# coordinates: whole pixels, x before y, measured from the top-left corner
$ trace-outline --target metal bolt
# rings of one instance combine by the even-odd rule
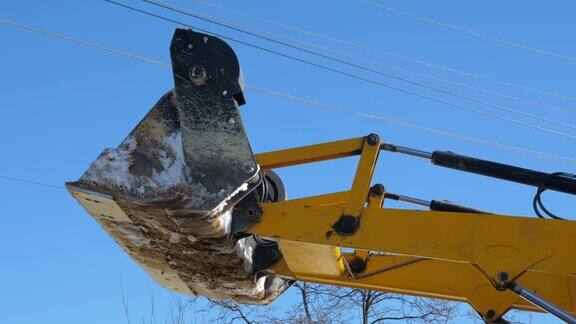
[[[366,263],[365,260],[359,257],[356,257],[350,261],[349,265],[352,272],[357,273],[364,271],[366,267]]]
[[[370,188],[370,193],[375,196],[380,196],[384,194],[385,189],[383,185],[381,184],[376,184]]]
[[[509,278],[509,276],[507,272],[499,272],[496,277],[496,281],[494,284],[495,288],[500,291],[504,291],[508,289],[509,285],[507,282],[507,281]]]
[[[251,164],[246,164],[244,167],[244,169],[245,173],[249,174],[253,173],[255,169],[253,165]]]
[[[502,282],[504,282],[508,280],[509,276],[507,272],[499,272],[497,276],[498,280]]]
[[[245,213],[247,217],[251,220],[257,219],[258,218],[260,213],[257,209],[253,207],[250,207],[246,209]]]
[[[493,319],[495,317],[496,313],[493,309],[489,309],[485,314],[485,318],[488,319]]]
[[[379,137],[377,134],[372,133],[368,135],[366,139],[368,144],[370,145],[374,145],[377,144]]]
[[[339,234],[344,235],[350,235],[354,233],[357,229],[358,227],[358,221],[357,217],[350,215],[343,215],[343,217],[342,215],[336,224],[335,224],[334,228]]]
[[[205,70],[202,66],[196,65],[190,69],[189,74],[190,79],[194,85],[198,86],[202,86],[206,84],[207,79],[207,75]]]

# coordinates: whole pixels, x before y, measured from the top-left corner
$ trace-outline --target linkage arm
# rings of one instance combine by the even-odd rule
[[[510,308],[533,310],[537,308],[509,290],[501,289],[515,282],[534,290],[554,304],[569,312],[576,312],[576,222],[568,221],[474,213],[400,210],[368,205],[371,179],[378,154],[371,143],[379,144],[379,138],[369,137],[292,149],[257,155],[257,160],[263,169],[318,161],[360,154],[361,158],[351,191],[273,203],[262,203],[262,219],[249,229],[250,233],[278,241],[284,259],[272,270],[281,275],[307,281],[457,300],[466,300],[488,320],[496,320]],[[359,257],[365,261],[365,267],[358,267],[356,275],[350,261]],[[340,253],[342,247],[356,250],[356,253]],[[342,225],[344,217],[353,217],[353,221]],[[500,274],[505,272],[507,276],[503,278]]]

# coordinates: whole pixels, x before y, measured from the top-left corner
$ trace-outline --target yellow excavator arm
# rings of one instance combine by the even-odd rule
[[[576,195],[576,179],[570,174],[540,172],[440,151],[430,153],[385,143],[375,134],[357,138],[258,154],[253,154],[238,108],[245,103],[240,65],[232,49],[217,37],[177,28],[170,47],[175,88],[163,96],[145,117],[116,149],[105,149],[78,181],[65,184],[71,194],[119,245],[160,285],[180,293],[252,304],[268,304],[288,288],[294,280],[467,302],[488,322],[498,321],[510,309],[549,312],[570,323],[576,322],[576,222],[562,219],[546,210],[539,195],[548,189]],[[444,201],[427,201],[387,192],[382,184],[373,184],[373,174],[381,151],[397,152],[428,159],[437,165],[534,186],[538,188],[534,203],[536,214],[554,219],[497,215]],[[273,169],[359,155],[357,170],[350,190],[303,198],[286,200],[282,182]],[[385,199],[400,200],[428,207],[429,211],[392,209],[384,207]]]
[[[404,210],[384,208],[385,189],[381,184],[370,185],[381,145],[377,136],[364,137],[255,155],[262,169],[283,167],[356,155],[361,155],[350,191],[329,194],[279,202],[261,203],[262,219],[247,230],[251,233],[278,242],[283,258],[270,270],[279,276],[312,282],[469,302],[486,320],[496,320],[511,308],[538,311],[542,309],[523,298],[521,294],[535,292],[567,313],[575,313],[576,306],[576,222],[480,213]]]

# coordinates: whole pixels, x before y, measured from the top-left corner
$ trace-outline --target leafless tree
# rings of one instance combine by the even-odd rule
[[[169,306],[164,321],[165,324],[187,324],[188,313],[193,305],[194,307],[198,298],[194,297],[185,297],[174,294],[170,294]],[[142,324],[156,324],[156,308],[154,296],[151,287],[149,287],[150,298],[149,319],[147,320],[143,317],[140,318]],[[129,304],[124,288],[123,279],[121,278],[120,286],[121,288],[121,300],[127,324],[131,324],[133,315],[129,310]]]
[[[237,305],[231,302],[211,302],[206,310],[217,314],[214,320],[230,323],[240,321],[249,324],[262,322],[273,323],[306,323],[361,322],[365,324],[380,323],[386,321],[423,322],[433,322],[438,323],[447,322],[456,316],[457,305],[453,303],[417,297],[412,297],[389,293],[366,290],[344,288],[301,282],[296,282],[293,286],[300,298],[292,305],[286,309],[262,313],[257,306],[245,306]]]
[[[237,304],[231,301],[218,301],[209,299],[208,304],[203,310],[204,312],[213,313],[214,318],[212,319],[219,322],[224,323],[242,322],[246,324],[251,324],[258,323],[261,315],[258,309],[254,306]]]
[[[331,286],[307,283],[305,282],[295,282],[292,287],[296,291],[299,298],[288,308],[274,314],[276,319],[285,323],[304,323],[308,324],[317,323],[324,323],[343,322],[345,319],[345,314],[341,310],[344,308],[339,307],[338,299],[333,296],[337,295],[333,293],[338,288]]]
[[[165,322],[172,324],[186,324],[186,315],[191,306],[193,306],[195,302],[195,298],[182,297],[172,294],[171,297],[170,307],[168,313],[168,320]]]
[[[531,324],[533,321],[532,313],[524,311],[518,310],[511,310],[506,313],[505,319],[507,323],[512,324]],[[479,324],[485,323],[485,322],[481,315],[477,313],[474,309],[470,308],[470,309],[466,311],[461,314],[462,317],[467,318],[470,323]]]
[[[429,299],[375,291],[346,288],[302,282],[295,282],[291,288],[297,297],[294,302],[282,307],[266,306],[240,305],[230,301],[221,301],[202,299],[204,305],[199,312],[209,317],[212,321],[220,323],[242,323],[246,324],[269,323],[280,323],[311,324],[361,322],[365,324],[373,324],[392,321],[438,323],[447,322],[457,316],[457,306],[453,303]],[[192,306],[196,305],[197,299],[172,294],[170,298],[170,305],[164,320],[165,324],[184,324],[190,322],[188,316]],[[141,324],[156,324],[156,317],[154,297],[150,290],[150,311],[149,320],[141,317]],[[122,280],[121,281],[121,299],[127,323],[131,324],[131,318]],[[198,315],[195,311],[194,318]]]
[[[347,303],[356,308],[360,315],[363,324],[372,324],[381,322],[398,320],[406,322],[447,322],[455,316],[456,304],[436,300],[417,297],[412,297],[375,291],[352,289],[343,289],[347,292],[342,295],[343,299]]]
[[[122,303],[125,315],[127,322],[127,324],[131,324],[131,321],[129,311],[127,304],[127,300],[125,296],[124,287],[124,283],[123,278],[121,275],[120,282],[120,291]]]

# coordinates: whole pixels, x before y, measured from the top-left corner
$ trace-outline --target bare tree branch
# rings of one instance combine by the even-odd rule
[[[301,282],[293,284],[292,292],[297,294],[299,298],[287,306],[280,308],[269,306],[240,305],[230,301],[222,301],[206,299],[207,303],[200,312],[209,316],[212,321],[222,323],[242,323],[247,324],[270,323],[286,323],[303,324],[357,322],[361,322],[365,324],[376,324],[388,321],[421,322],[445,323],[453,319],[456,315],[457,307],[455,303],[417,297],[413,297],[384,292],[346,288]],[[170,310],[170,315],[166,322],[170,324],[184,324],[186,312],[196,300],[179,297],[172,295]],[[153,297],[150,304],[153,305]]]
[[[121,276],[120,281],[121,298],[123,306],[124,311],[126,318],[128,324],[131,324],[131,322],[129,314],[129,310],[127,304],[127,303],[124,292],[123,280],[123,276]]]

